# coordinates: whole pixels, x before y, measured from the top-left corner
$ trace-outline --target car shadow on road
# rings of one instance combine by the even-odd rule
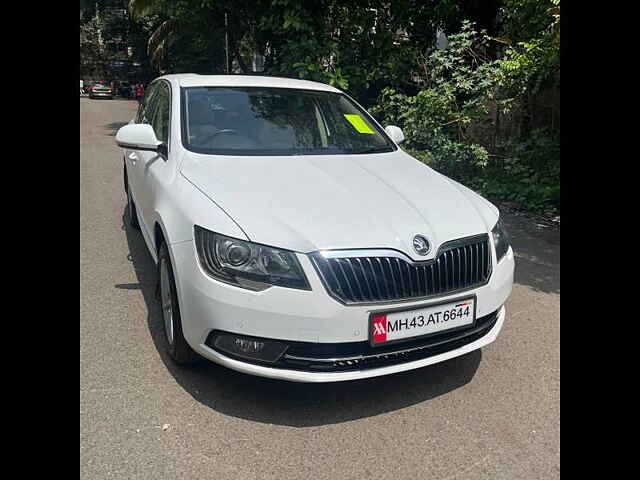
[[[156,268],[139,231],[132,229],[128,224],[126,213],[123,213],[123,225],[129,249],[128,259],[132,262],[148,311],[147,321],[152,340],[164,364],[179,384],[196,400],[206,406],[226,415],[264,423],[301,427],[315,426],[340,423],[394,411],[427,401],[461,387],[472,381],[483,356],[480,350],[434,365],[407,372],[365,380],[319,384],[294,383],[251,376],[225,368],[204,359],[193,367],[185,368],[177,366],[166,353],[161,312],[155,294],[157,275]],[[115,285],[116,288],[135,288],[135,284]]]
[[[130,122],[113,122],[102,126],[106,129],[110,130],[111,131],[105,135],[109,136],[115,136],[120,128],[128,124]]]

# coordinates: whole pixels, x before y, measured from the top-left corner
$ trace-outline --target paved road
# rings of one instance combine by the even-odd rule
[[[540,230],[530,220],[510,215],[505,220],[517,251],[516,284],[507,305],[508,318],[500,338],[490,346],[457,359],[414,371],[366,381],[319,385],[293,384],[249,377],[206,362],[191,371],[173,366],[162,349],[160,312],[153,295],[156,273],[141,236],[123,226],[125,198],[122,188],[122,154],[114,143],[115,130],[132,118],[137,104],[124,100],[92,100],[80,98],[81,171],[80,266],[81,303],[80,334],[80,450],[81,478],[164,479],[365,479],[559,479],[559,233]]]

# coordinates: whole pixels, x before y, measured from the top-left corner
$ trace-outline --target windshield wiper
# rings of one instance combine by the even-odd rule
[[[383,147],[370,147],[363,149],[351,152],[347,152],[350,154],[354,154],[375,153],[380,153],[392,151],[391,147],[387,146]]]

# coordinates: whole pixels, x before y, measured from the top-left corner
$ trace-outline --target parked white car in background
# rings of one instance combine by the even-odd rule
[[[124,177],[130,223],[139,228],[158,267],[160,295],[168,350],[176,363],[190,363],[200,356],[241,372],[291,381],[324,382],[366,378],[414,369],[455,357],[484,346],[496,339],[505,319],[505,302],[512,289],[515,258],[497,208],[477,194],[419,162],[397,147],[404,137],[399,127],[382,127],[354,101],[334,87],[314,82],[270,77],[179,75],[160,76],[149,87],[135,119],[117,132],[116,141],[124,150]]]

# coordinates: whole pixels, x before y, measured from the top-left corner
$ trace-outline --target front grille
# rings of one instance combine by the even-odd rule
[[[385,251],[369,254],[366,249],[358,252],[332,251],[311,253],[312,261],[330,295],[346,304],[387,302],[411,300],[446,294],[479,286],[487,282],[491,274],[491,257],[488,234],[484,234],[444,243],[433,260],[422,262],[412,262],[399,252]]]

